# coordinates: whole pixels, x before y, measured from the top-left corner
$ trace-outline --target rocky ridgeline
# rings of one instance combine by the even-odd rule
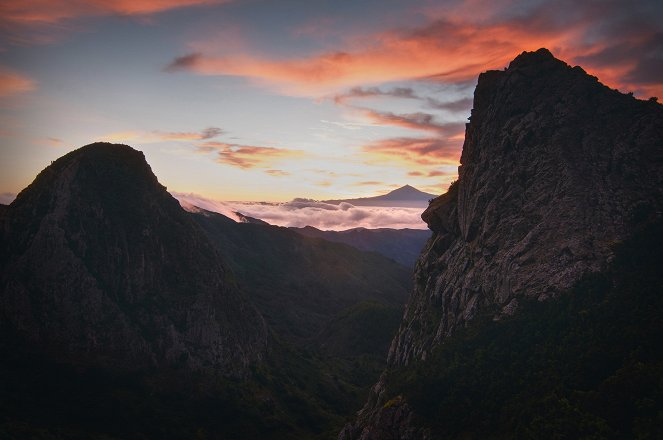
[[[157,180],[142,154],[124,145],[97,143],[71,152],[47,167],[6,209],[2,218],[0,266],[2,270],[0,289],[0,316],[5,329],[10,329],[12,337],[43,349],[53,358],[70,363],[130,370],[158,367],[183,367],[191,371],[210,369],[225,375],[238,376],[263,356],[267,345],[267,330],[262,318],[237,290],[233,279],[204,233]]]
[[[492,313],[495,319],[518,312],[518,298],[528,297],[543,300],[554,297],[568,288],[585,273],[599,271],[610,261],[614,244],[629,236],[638,224],[661,214],[663,199],[663,107],[654,100],[642,101],[604,86],[579,67],[572,67],[554,58],[548,50],[521,53],[504,71],[489,71],[480,75],[474,97],[474,107],[466,132],[458,180],[447,193],[435,199],[422,216],[434,233],[417,261],[414,289],[398,332],[390,347],[389,366],[404,367],[415,360],[425,360],[432,349],[479,313]],[[345,427],[339,439],[425,439],[425,431],[415,426],[406,402],[386,402],[384,375],[355,423]]]

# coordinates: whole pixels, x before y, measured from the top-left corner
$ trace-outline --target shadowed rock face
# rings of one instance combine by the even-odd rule
[[[422,216],[435,233],[419,260],[416,275],[416,286],[400,332],[392,347],[389,360],[392,364],[405,365],[412,359],[425,357],[427,351],[483,308],[490,307],[501,313],[514,313],[518,297],[526,296],[544,299],[570,287],[582,274],[600,270],[611,254],[611,246],[628,235],[635,223],[660,210],[663,192],[663,110],[659,104],[637,100],[605,87],[578,67],[572,68],[543,49],[536,52],[520,54],[505,71],[490,71],[481,75],[476,89],[471,120],[467,127],[458,182],[450,192],[436,199]]]
[[[663,107],[652,101],[640,101],[605,87],[578,67],[572,68],[543,49],[519,55],[505,71],[491,71],[481,74],[475,92],[471,120],[467,127],[458,180],[447,193],[435,199],[422,216],[434,233],[421,254],[415,270],[415,286],[399,330],[389,352],[389,366],[402,367],[417,359],[425,359],[432,349],[480,311],[496,314],[496,318],[517,312],[518,298],[531,297],[542,299],[552,297],[570,287],[582,274],[601,270],[612,256],[611,246],[629,236],[639,222],[661,214],[663,199]],[[411,427],[406,404],[395,404],[386,409],[381,399],[386,383],[381,379],[355,425],[348,425],[339,438],[348,439],[388,438],[406,430],[410,439],[424,438],[425,431]],[[399,415],[390,427],[388,411]]]
[[[132,370],[158,366],[181,366],[194,370],[211,368],[223,374],[241,375],[249,364],[261,358],[266,346],[266,327],[260,315],[244,299],[235,287],[233,279],[204,234],[159,183],[141,153],[123,145],[99,143],[89,145],[66,155],[43,170],[6,210],[2,218],[1,291],[0,316],[17,337],[37,346],[63,361]]]

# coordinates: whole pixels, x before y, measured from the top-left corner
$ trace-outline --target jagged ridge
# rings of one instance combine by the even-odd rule
[[[415,287],[389,354],[390,368],[404,367],[416,360],[425,360],[433,349],[479,313],[493,313],[496,319],[517,312],[519,297],[548,299],[571,287],[583,274],[602,270],[612,257],[614,244],[630,236],[638,225],[660,216],[663,200],[663,107],[652,100],[643,102],[605,87],[578,67],[571,67],[553,57],[547,49],[522,53],[503,71],[491,71],[481,74],[475,91],[471,122],[467,125],[458,182],[445,194],[435,199],[422,216],[434,233],[416,264]],[[385,400],[386,380],[383,375],[355,424],[347,426],[340,439],[425,438],[425,433],[414,424],[407,403],[397,402],[391,410]]]

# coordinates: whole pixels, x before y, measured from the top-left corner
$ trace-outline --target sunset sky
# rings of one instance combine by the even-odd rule
[[[544,0],[523,2],[502,0],[441,1],[205,0],[27,0],[0,3],[0,202],[7,203],[51,161],[76,148],[98,140],[126,143],[144,152],[158,179],[171,190],[219,200],[286,201],[298,197],[321,199],[372,196],[406,184],[438,195],[455,177],[477,74],[488,69],[503,69],[519,52],[547,47],[560,59],[579,65],[611,87],[645,98],[663,95],[663,1],[592,1]]]

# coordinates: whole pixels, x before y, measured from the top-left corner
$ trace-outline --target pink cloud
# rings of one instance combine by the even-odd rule
[[[13,71],[6,68],[0,67],[0,98],[31,91],[36,88],[36,82],[22,74]]]
[[[269,167],[274,162],[281,159],[299,157],[303,155],[303,151],[271,147],[257,146],[236,144],[212,141],[199,144],[197,151],[201,153],[210,153],[215,152],[216,156],[215,160],[219,163],[225,164],[245,169],[257,167]]]
[[[325,230],[344,230],[359,227],[372,228],[400,228],[426,229],[427,227],[420,217],[422,209],[418,208],[384,207],[356,207],[348,203],[342,203],[338,205],[307,199],[295,199],[287,203],[216,202],[191,194],[172,193],[188,211],[195,211],[195,206],[223,214],[238,221],[236,212],[265,221],[273,225],[288,227],[298,227],[311,226]]]
[[[32,25],[57,23],[64,20],[87,16],[118,15],[146,15],[158,13],[173,9],[187,7],[219,4],[228,2],[225,0],[24,0],[22,1],[8,1],[0,4],[0,21],[6,24]]]
[[[663,79],[654,73],[660,69],[661,25],[648,14],[645,4],[626,8],[620,1],[584,2],[562,0],[531,3],[474,1],[445,4],[443,9],[428,8],[429,23],[421,27],[386,30],[363,36],[351,35],[334,50],[284,58],[269,57],[248,51],[238,54],[218,54],[213,50],[184,56],[174,60],[169,70],[186,70],[206,75],[226,75],[246,77],[289,94],[318,96],[340,88],[402,80],[425,79],[432,81],[457,82],[472,81],[482,71],[501,68],[522,51],[548,47],[558,56],[572,63],[584,62],[584,68],[611,86],[648,92],[662,89]]]
[[[462,140],[459,142],[451,139],[433,138],[422,138],[400,137],[398,138],[390,138],[372,142],[362,147],[362,150],[371,157],[377,159],[385,159],[400,162],[407,165],[457,165],[462,145]]]

